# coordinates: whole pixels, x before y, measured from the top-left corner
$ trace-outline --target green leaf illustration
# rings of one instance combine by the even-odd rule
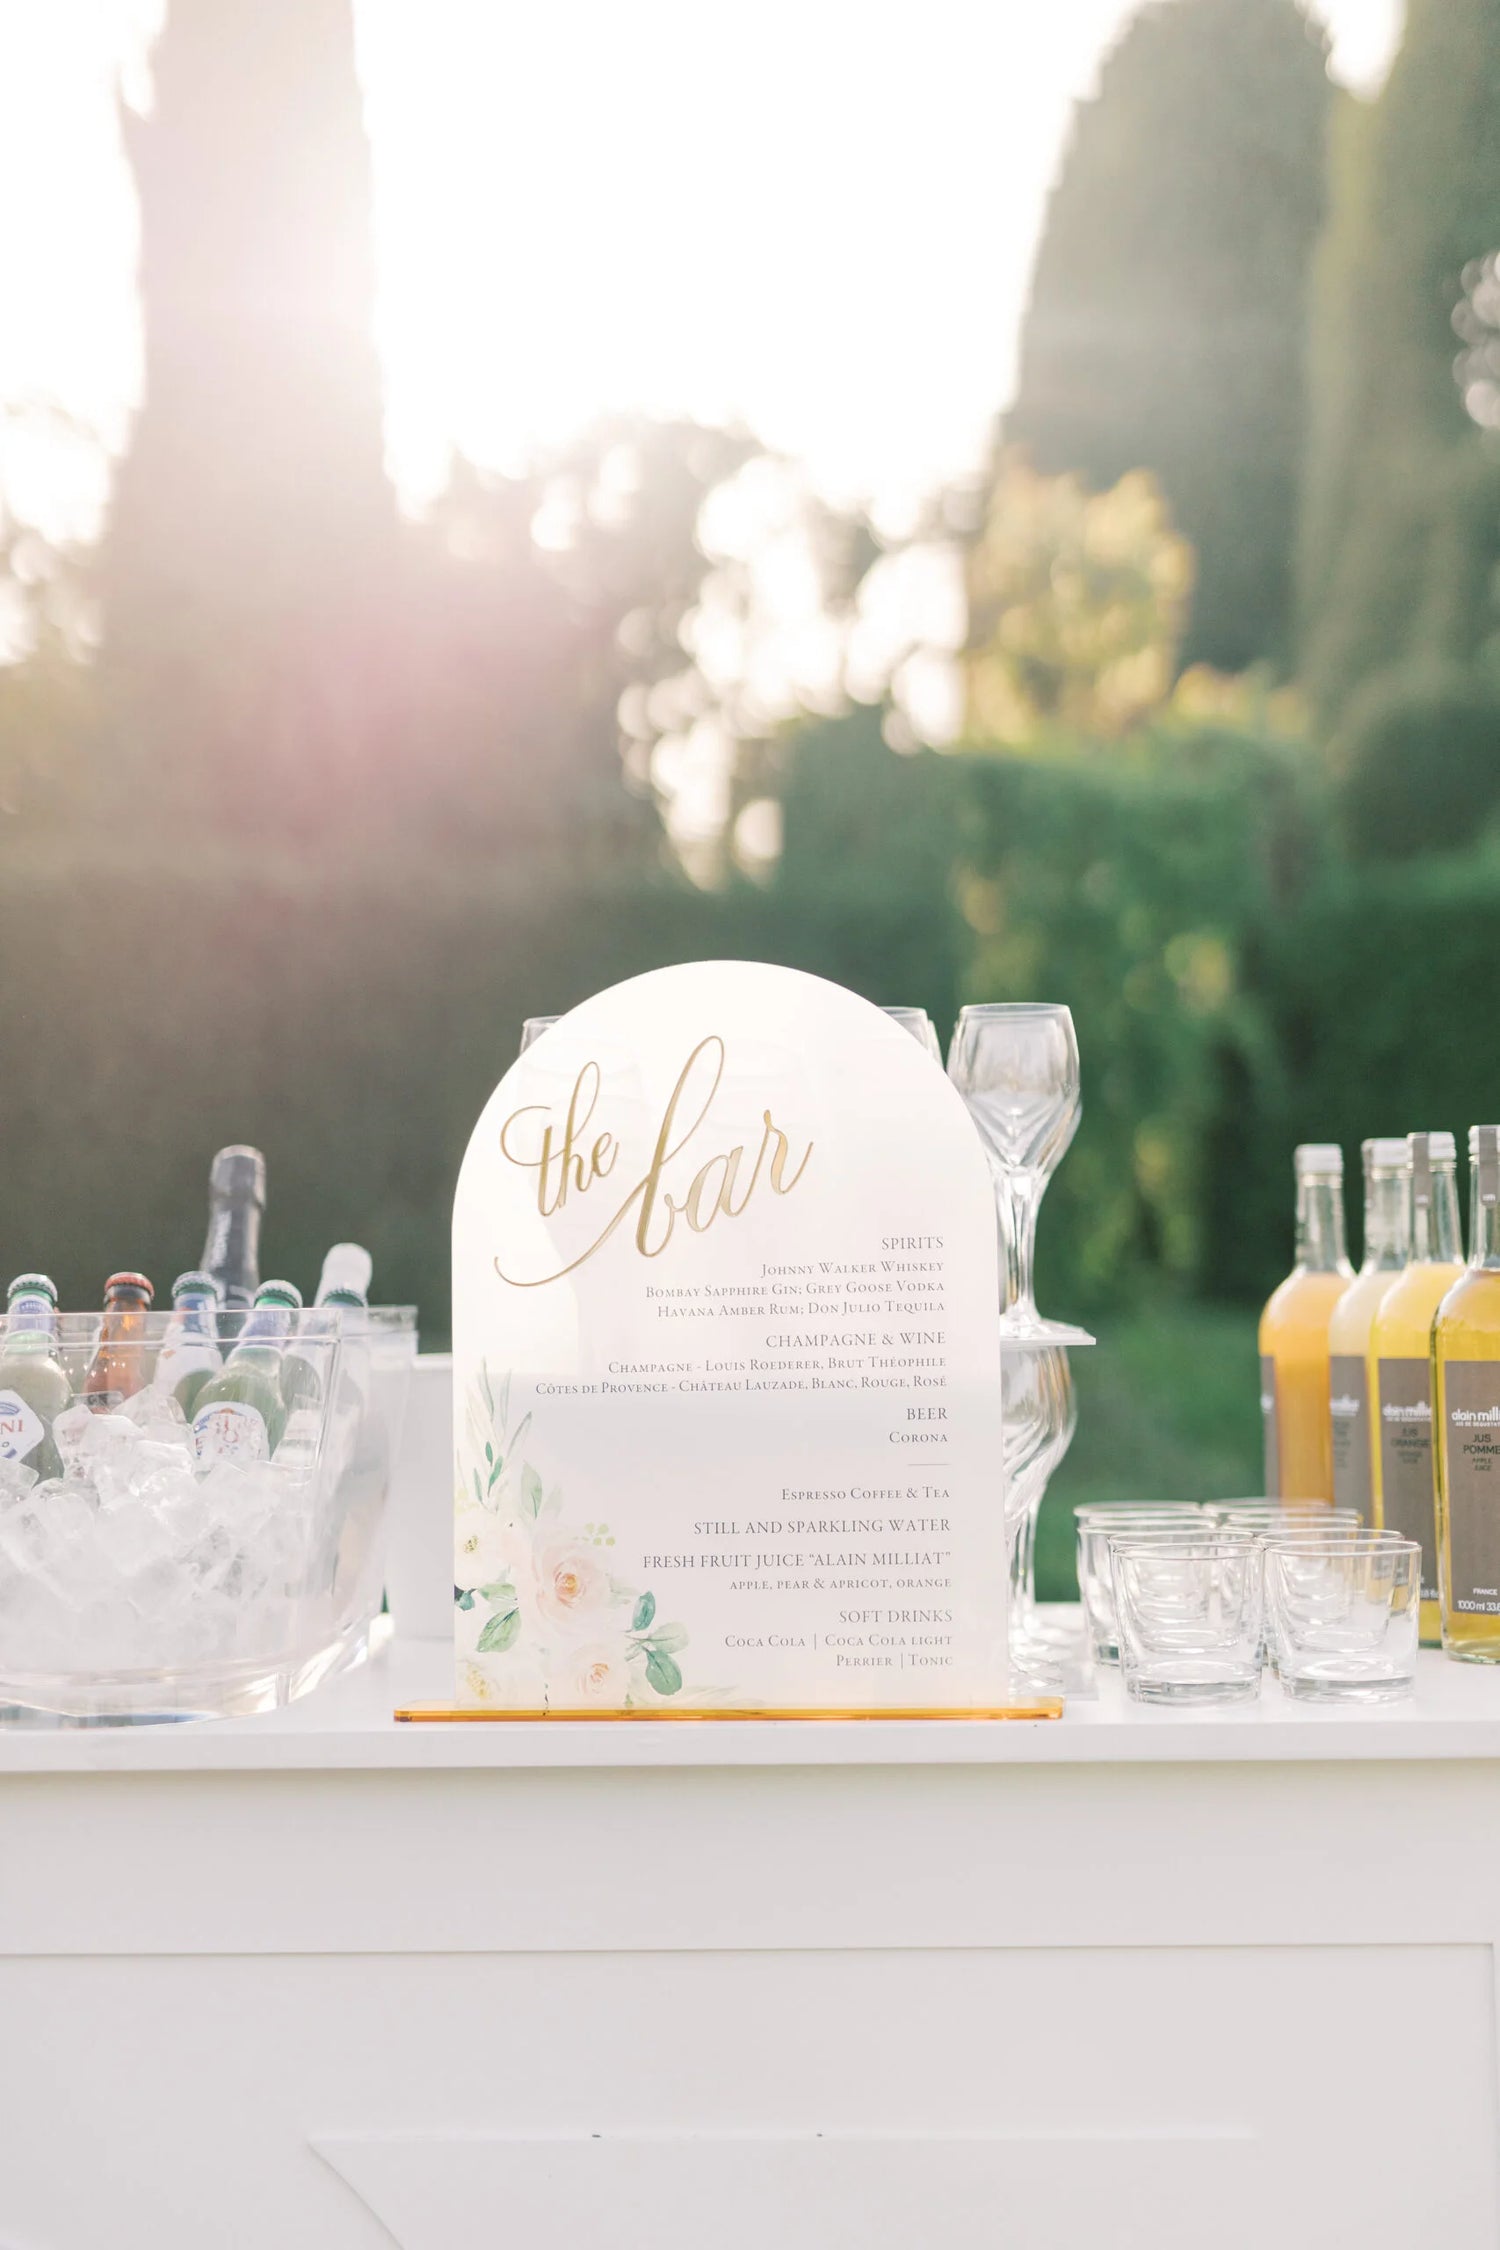
[[[511,1387],[511,1375],[507,1373],[501,1391],[497,1409],[492,1407],[492,1418],[503,1431],[508,1425],[510,1391]]]
[[[493,1464],[494,1458],[494,1453],[492,1444],[487,1440],[484,1449],[486,1461]]]
[[[532,1413],[528,1411],[515,1432],[507,1441],[507,1451],[513,1454],[517,1452],[532,1423]]]
[[[477,1644],[478,1653],[503,1653],[512,1646],[520,1632],[521,1620],[519,1609],[514,1609],[492,1615],[484,1627]]]
[[[494,1460],[489,1476],[487,1489],[492,1491],[495,1484],[503,1472],[504,1462],[503,1455]]]
[[[539,1515],[543,1500],[543,1489],[540,1476],[534,1466],[529,1464],[523,1469],[521,1479],[522,1503],[534,1520]]]
[[[507,1577],[476,1589],[478,1593],[492,1607],[515,1607],[518,1599],[514,1585]]]
[[[673,1695],[680,1691],[682,1684],[682,1675],[673,1657],[651,1645],[648,1649],[646,1664],[647,1677],[654,1689],[663,1696]]]
[[[477,1503],[482,1506],[484,1505],[484,1497],[480,1484],[479,1474],[476,1467],[472,1473],[475,1498]]]
[[[642,1631],[651,1624],[655,1614],[656,1604],[654,1595],[649,1591],[642,1594],[636,1604],[632,1619],[632,1630]]]
[[[647,1646],[666,1654],[682,1649],[688,1644],[689,1636],[685,1628],[677,1624],[659,1624],[654,1627]]]
[[[461,1590],[455,1587],[455,1600],[457,1608],[463,1611],[471,1610],[474,1604],[475,1596],[473,1589]]]

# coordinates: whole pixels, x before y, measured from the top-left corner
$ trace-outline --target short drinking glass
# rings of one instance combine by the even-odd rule
[[[1420,1544],[1377,1532],[1341,1536],[1274,1538],[1266,1544],[1264,1558],[1268,1631],[1283,1692],[1299,1700],[1326,1702],[1380,1702],[1410,1696],[1415,1683],[1420,1613]]]
[[[1262,1665],[1262,1574],[1260,1545],[1250,1536],[1208,1531],[1199,1536],[1155,1537],[1125,1530],[1109,1542],[1122,1671],[1127,1691],[1137,1701],[1177,1704],[1237,1703],[1253,1700],[1259,1693]]]

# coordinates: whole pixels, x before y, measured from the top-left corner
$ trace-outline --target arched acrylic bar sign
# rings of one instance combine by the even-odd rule
[[[454,1212],[457,1695],[460,1703],[530,1712],[627,1710],[647,1714],[986,1708],[1006,1691],[995,1211],[981,1146],[960,1100],[920,1045],[876,1009],[832,984],[786,969],[723,962],[664,969],[612,988],[561,1019],[509,1070],[479,1119],[461,1171]]]

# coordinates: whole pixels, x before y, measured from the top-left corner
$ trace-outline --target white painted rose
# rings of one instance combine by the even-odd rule
[[[509,1575],[515,1543],[513,1527],[495,1510],[473,1504],[456,1513],[454,1584],[464,1590],[494,1583]]]
[[[560,1706],[623,1708],[631,1683],[624,1644],[616,1642],[588,1642],[568,1652],[558,1667],[552,1700]]]
[[[556,1533],[538,1540],[531,1553],[538,1614],[552,1628],[570,1632],[598,1619],[611,1605],[611,1587],[608,1573],[596,1551],[572,1534]]]

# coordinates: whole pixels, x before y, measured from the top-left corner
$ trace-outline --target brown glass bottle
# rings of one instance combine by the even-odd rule
[[[111,1412],[145,1386],[152,1374],[153,1353],[147,1341],[147,1321],[154,1295],[152,1283],[141,1273],[125,1272],[112,1275],[105,1285],[105,1309],[99,1340],[84,1383],[84,1399],[95,1412]]]

